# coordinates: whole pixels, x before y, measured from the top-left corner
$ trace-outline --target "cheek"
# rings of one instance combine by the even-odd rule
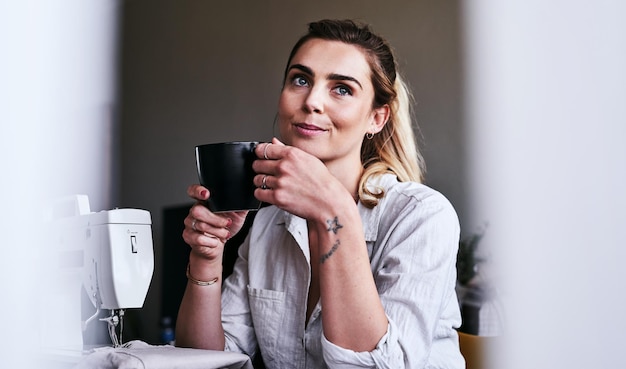
[[[347,130],[354,130],[359,131],[368,129],[371,118],[370,110],[360,107],[355,106],[351,107],[345,107],[341,109],[337,109],[333,111],[334,120],[343,127],[340,128]]]
[[[278,103],[278,111],[279,115],[284,116],[290,115],[298,108],[297,102],[294,95],[289,93],[283,90],[280,95]]]

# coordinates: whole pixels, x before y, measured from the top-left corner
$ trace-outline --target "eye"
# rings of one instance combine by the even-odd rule
[[[352,96],[352,89],[347,86],[343,85],[340,85],[336,87],[335,86],[334,90],[338,95],[343,96]]]
[[[308,86],[308,80],[302,75],[294,75],[296,76],[292,77],[292,84],[298,87],[304,87]]]

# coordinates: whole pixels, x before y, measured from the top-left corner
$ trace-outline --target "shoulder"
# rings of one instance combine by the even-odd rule
[[[388,253],[394,250],[407,250],[411,253],[418,252],[427,252],[432,260],[442,257],[453,257],[456,253],[460,232],[460,226],[457,214],[449,200],[442,194],[428,186],[414,182],[399,182],[394,175],[386,178],[381,178],[379,183],[385,190],[385,194],[377,206],[372,209],[370,213],[365,214],[366,239],[375,242],[372,253],[377,249]]]
[[[417,205],[430,208],[454,212],[454,208],[448,199],[440,192],[426,185],[415,182],[399,182],[395,176],[390,174],[386,174],[372,181],[371,184],[384,189],[385,195],[379,205],[386,207],[391,206],[395,207],[402,204],[411,205]]]
[[[415,182],[399,182],[394,175],[386,174],[371,181],[372,185],[377,186],[385,191],[385,195],[367,217],[370,225],[378,224],[382,228],[394,228],[399,226],[417,231],[422,226],[428,225],[437,228],[447,229],[454,233],[460,231],[458,216],[452,204],[442,193],[426,185]]]

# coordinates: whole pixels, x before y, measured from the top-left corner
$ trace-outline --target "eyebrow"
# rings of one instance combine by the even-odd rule
[[[355,83],[362,89],[363,89],[362,85],[358,80],[353,77],[339,74],[333,73],[328,76],[328,80],[341,81],[351,81]],[[308,74],[314,77],[315,75],[312,69],[304,65],[300,64],[295,64],[291,66],[290,65],[289,70],[296,69]]]

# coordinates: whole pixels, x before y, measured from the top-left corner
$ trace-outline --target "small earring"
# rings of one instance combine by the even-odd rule
[[[365,133],[367,134],[365,135],[368,140],[369,140],[373,139],[374,135],[374,133],[368,132],[369,133]]]

